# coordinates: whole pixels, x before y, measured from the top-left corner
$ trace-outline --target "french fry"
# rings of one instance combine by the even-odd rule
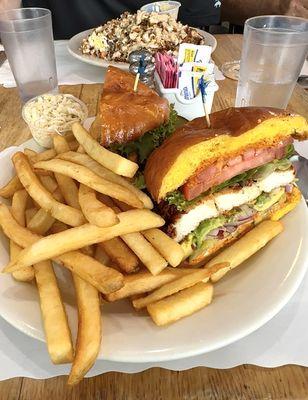
[[[161,226],[164,222],[162,218],[148,210],[144,209],[142,210],[131,210],[117,215],[120,221],[119,224],[107,228],[103,228],[88,224],[78,227],[69,229],[65,231],[42,238],[27,248],[22,251],[16,261],[8,264],[3,272],[12,272],[25,266],[34,264],[44,260],[56,257],[70,251],[79,249],[85,246],[108,240],[123,234],[148,229],[154,227]],[[0,203],[0,210],[5,206]]]
[[[68,385],[74,385],[78,383],[93,365],[99,353],[101,342],[101,322],[100,299],[98,291],[88,283],[84,281],[77,276],[73,276],[75,288],[78,310],[78,331],[75,356],[68,380]]]
[[[61,232],[66,230],[67,229],[67,225],[61,222],[62,221],[55,220],[53,224],[49,230],[49,234],[52,234]]]
[[[27,190],[23,189],[15,192],[12,199],[12,213],[14,217],[20,225],[25,226],[25,212],[27,204],[28,199],[28,195]]]
[[[35,207],[31,207],[33,208],[26,209],[25,212],[26,225],[28,228],[28,225],[30,221],[37,212],[39,210]]]
[[[124,277],[124,286],[119,290],[109,294],[105,296],[107,300],[112,302],[118,300],[136,295],[145,293],[150,292],[161,286],[178,278],[184,275],[190,274],[196,270],[188,268],[179,268],[175,269],[170,267],[166,267],[161,273],[157,275],[153,275],[147,271],[141,271],[135,274],[131,274]]]
[[[22,282],[31,282],[34,278],[34,271],[32,266],[28,266],[19,270],[12,274],[15,280]],[[12,261],[16,260],[20,252],[22,251],[22,247],[18,246],[13,240],[10,240],[9,245],[10,243],[10,260]]]
[[[6,185],[1,188],[0,189],[0,197],[7,198],[8,198],[12,197],[15,192],[19,190],[23,189],[23,186],[18,177],[19,176],[14,176]]]
[[[71,226],[77,226],[82,225],[85,221],[84,217],[81,211],[56,201],[54,198],[42,184],[32,170],[27,158],[23,153],[17,151],[12,158],[19,178],[25,188],[29,194],[45,211],[50,213],[55,218]]]
[[[262,222],[253,229],[247,233],[245,235],[208,262],[205,267],[209,268],[215,264],[217,264],[228,261],[230,264],[229,268],[219,270],[211,276],[211,281],[215,282],[222,278],[229,270],[238,266],[243,262],[254,254],[268,243],[269,241],[283,231],[283,222],[267,220]]]
[[[116,199],[112,199],[111,201],[110,197],[108,200],[108,197],[105,197],[105,201],[110,201],[114,203],[115,205],[119,210],[118,212],[123,211],[127,211],[132,208],[128,205]]]
[[[118,237],[114,238],[97,244],[97,248],[102,248],[112,262],[116,264],[121,270],[127,273],[131,273],[137,271],[139,267],[139,261],[137,257],[125,243]]]
[[[41,153],[37,153],[36,151],[28,149],[26,149],[25,148],[24,153],[27,157],[27,158],[31,165],[33,165],[39,158],[39,154],[43,154]],[[40,169],[37,169],[36,172],[37,175],[42,176],[49,176],[53,177],[53,173],[52,172]],[[44,159],[44,155],[42,158]],[[54,151],[51,152],[54,153]],[[49,157],[46,158],[49,159]],[[48,151],[49,153],[49,150]]]
[[[77,149],[77,153],[85,154],[86,153],[83,147],[84,146],[79,145]]]
[[[80,123],[74,123],[72,126],[72,130],[74,135],[77,140],[83,147],[87,154],[93,159],[105,167],[119,175],[125,176],[130,178],[134,176],[138,168],[138,164],[137,164],[106,149],[97,142],[83,127]]]
[[[79,144],[75,138],[73,139],[75,140],[69,140],[68,142],[70,149],[70,151],[77,151],[77,150],[79,146]]]
[[[23,189],[15,192],[12,198],[12,203],[11,212],[15,219],[21,226],[25,226],[25,212],[29,196],[25,189]],[[28,282],[32,281],[34,278],[34,271],[31,265],[13,273],[13,276],[17,281]],[[10,240],[10,258],[12,261],[17,259],[18,256],[22,249],[21,247],[16,244],[13,240]]]
[[[40,161],[44,161],[49,160],[55,157],[56,156],[56,152],[55,149],[49,149],[37,154],[35,151],[35,155],[29,157],[30,162],[33,164]]]
[[[109,266],[111,265],[109,265],[111,261],[109,257],[102,247],[98,244],[95,248],[95,251],[94,258],[101,263],[105,265]]]
[[[74,251],[66,253],[54,258],[54,261],[64,266],[91,284],[103,293],[110,293],[119,289],[123,286],[123,275],[119,272],[98,262],[98,261],[86,255],[79,251]],[[8,238],[15,241],[19,246],[24,248],[33,245],[42,238],[42,237],[19,225],[12,215],[8,207],[4,204],[0,204],[0,224],[4,232]]]
[[[72,151],[70,152],[64,153],[58,156],[58,158],[78,164],[82,165],[90,169],[98,175],[107,180],[125,187],[134,193],[143,203],[145,208],[153,209],[153,204],[149,196],[147,196],[144,192],[140,190],[130,183],[127,179],[120,176],[99,164],[99,163],[92,159],[86,154],[80,154]]]
[[[154,248],[143,236],[140,232],[135,232],[131,233],[123,234],[121,236],[122,239],[137,256],[152,274],[155,275],[159,274],[166,266],[167,268],[168,263]]]
[[[76,151],[79,146],[79,144],[74,135],[72,131],[67,131],[69,132],[64,133],[64,135],[59,135],[57,136],[62,136],[66,141],[68,144],[71,151]]]
[[[142,262],[150,271],[153,275],[157,274],[168,265],[167,261],[163,258],[141,234],[140,232],[135,232],[127,234],[121,235],[121,238],[126,244],[138,257]],[[107,196],[101,195],[102,200],[117,213],[122,211],[116,206],[114,204],[113,200]],[[122,209],[127,210],[127,205],[123,205]]]
[[[77,275],[93,286],[99,291],[104,294],[108,294],[118,290],[124,285],[124,277],[120,272],[110,267],[103,265],[93,258],[79,251],[71,251],[54,258],[54,260],[69,269],[72,273]]]
[[[136,208],[143,208],[143,204],[136,195],[126,188],[118,184],[109,181],[101,177],[86,167],[60,159],[51,159],[53,160],[39,162],[35,164],[35,168],[41,168],[68,176],[99,192],[116,198]]]
[[[70,148],[67,140],[65,136],[58,135],[54,135],[53,138],[53,144],[57,155],[70,151]]]
[[[163,326],[174,322],[184,317],[191,315],[211,303],[213,295],[213,285],[209,283],[200,282],[195,285],[185,289],[177,293],[163,299],[155,303],[151,303],[146,307],[153,321],[159,326]]]
[[[74,180],[64,175],[57,173],[55,173],[55,177],[59,186],[59,188],[65,200],[66,204],[76,209],[80,209],[80,205],[78,201],[78,188]]]
[[[62,174],[55,173],[55,177],[66,203],[67,204],[77,209],[80,209],[80,205],[78,199],[78,188],[76,184],[73,179]],[[61,154],[70,150],[69,146],[64,137],[57,135],[53,135],[53,143],[57,154]]]
[[[16,221],[11,212],[8,206],[0,203],[0,224],[5,234],[9,239],[14,240],[16,244],[23,248],[30,246],[42,237],[23,227]]]
[[[114,211],[96,198],[95,191],[87,186],[80,184],[79,189],[78,197],[80,206],[83,213],[87,220],[92,224],[102,227],[106,227],[111,226],[117,224],[119,220]]]
[[[40,301],[40,305],[48,351],[52,361],[55,364],[59,364],[68,363],[73,361],[73,348],[70,329],[69,328],[66,314],[55,274],[50,261],[45,261],[34,265],[35,275]]]
[[[51,176],[47,176],[49,175],[45,176],[39,176],[39,179],[44,187],[51,193],[52,193],[57,189],[58,185],[56,180]]]
[[[41,207],[36,213],[27,225],[27,228],[33,232],[36,233],[40,235],[44,235],[51,227],[55,221],[55,218],[53,217],[44,210]]]
[[[93,257],[95,253],[94,248],[94,246],[89,245],[87,246],[86,246],[79,250],[81,251],[85,254],[89,256]]]
[[[168,262],[171,266],[176,267],[180,264],[184,256],[184,252],[181,246],[171,238],[162,231],[154,228],[149,230],[141,232],[145,237],[153,246]]]
[[[62,193],[59,188],[58,186],[57,189],[52,193],[52,197],[60,203],[64,203],[65,201],[64,197],[63,197]]]
[[[27,148],[24,149],[24,154],[29,158],[36,156],[37,152],[31,149]]]
[[[14,278],[21,281],[31,281],[35,278],[37,283],[44,326],[48,350],[53,363],[58,364],[71,362],[73,358],[73,349],[70,330],[69,329],[66,315],[57,283],[50,261],[45,261],[37,265],[31,266],[17,271],[13,274]],[[16,220],[21,226],[25,225],[25,211],[28,195],[24,190],[19,190],[13,195],[11,212]],[[11,259],[15,259],[22,249],[11,238],[10,243],[10,251]]]
[[[143,294],[136,294],[131,296],[129,297],[131,298],[129,298],[132,303],[133,301],[143,297]]]
[[[63,136],[68,143],[70,144],[72,142],[76,142],[78,143],[75,138],[75,136],[74,136],[72,131],[70,130],[65,132],[64,132]]]
[[[175,280],[165,284],[148,295],[148,296],[133,300],[133,306],[137,309],[143,308],[164,298],[172,295],[178,292],[194,285],[201,281],[205,283],[210,279],[210,276],[223,268],[228,268],[230,263],[223,263],[221,264],[217,264],[208,269],[197,269],[189,274],[181,277]]]

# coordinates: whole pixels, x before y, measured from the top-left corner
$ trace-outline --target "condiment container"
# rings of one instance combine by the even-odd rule
[[[181,4],[180,2],[174,1],[159,1],[155,2],[149,3],[141,7],[141,11],[144,11],[149,13],[151,12],[155,12],[159,14],[168,14],[176,20],[178,19],[179,7],[180,9]]]
[[[52,135],[56,133],[61,135],[71,130],[71,125],[75,122],[83,123],[88,116],[88,110],[86,105],[80,100],[74,96],[69,94],[57,94],[48,93],[35,97],[24,104],[22,111],[22,117],[27,124],[35,141],[43,147],[50,148],[53,146]],[[37,103],[37,109],[34,107],[29,108],[29,106],[35,106],[34,102]],[[79,115],[77,115],[76,110],[78,111]]]
[[[204,108],[200,91],[195,98],[187,100],[180,94],[180,89],[176,88],[172,88],[168,89],[164,88],[160,78],[156,70],[154,75],[155,79],[156,89],[160,95],[168,100],[170,104],[174,104],[174,108],[180,116],[184,117],[188,120],[194,119],[198,117],[204,116]],[[210,83],[206,90],[206,98],[205,107],[208,114],[210,115],[214,96],[214,93],[218,90],[218,86],[213,78]]]

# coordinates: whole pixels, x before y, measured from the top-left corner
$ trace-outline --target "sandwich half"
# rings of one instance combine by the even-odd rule
[[[109,66],[106,74],[102,92],[99,103],[99,107],[97,116],[90,129],[92,136],[97,139],[100,144],[121,155],[130,159],[139,164],[139,171],[134,182],[140,189],[144,189],[144,181],[142,172],[147,158],[155,148],[156,148],[173,132],[178,121],[177,114],[165,98],[160,97],[157,92],[141,82],[138,83],[138,88],[136,92],[134,90],[135,75],[115,67]]]
[[[302,196],[296,185],[295,171],[290,160],[294,150],[293,139],[304,140],[308,138],[308,125],[306,119],[298,115],[293,115],[279,109],[248,107],[246,108],[231,108],[211,114],[211,129],[207,128],[205,117],[198,118],[181,127],[157,149],[152,153],[147,162],[145,170],[145,181],[148,190],[157,204],[157,209],[166,221],[165,230],[173,238],[183,246],[189,264],[196,264],[206,261],[221,249],[241,236],[259,222],[265,219],[278,219],[294,208]]]

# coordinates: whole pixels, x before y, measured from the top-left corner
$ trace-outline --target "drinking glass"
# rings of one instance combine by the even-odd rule
[[[3,46],[22,99],[24,102],[38,95],[51,91],[56,91],[58,86],[51,18],[51,12],[43,8],[23,8],[19,9],[15,9],[0,13],[0,33]]]
[[[284,109],[286,108],[299,75],[308,51],[308,20],[301,18],[285,16],[274,16],[262,16],[250,18],[245,22],[243,46],[240,67],[240,73],[237,90],[236,101],[236,107],[253,106],[261,106],[274,107]]]

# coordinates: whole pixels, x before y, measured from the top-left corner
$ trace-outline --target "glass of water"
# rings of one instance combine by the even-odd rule
[[[19,9],[15,9],[0,13],[0,33],[2,43],[22,99],[24,102],[38,95],[51,91],[56,91],[58,86],[54,47],[52,28],[51,13],[49,10],[41,8],[23,8]]]
[[[299,75],[308,51],[308,20],[301,18],[285,16],[261,16],[248,19],[245,23],[244,36],[240,68],[240,73],[237,90],[236,101],[236,107],[253,106],[259,106],[274,107],[284,109],[286,108]]]

